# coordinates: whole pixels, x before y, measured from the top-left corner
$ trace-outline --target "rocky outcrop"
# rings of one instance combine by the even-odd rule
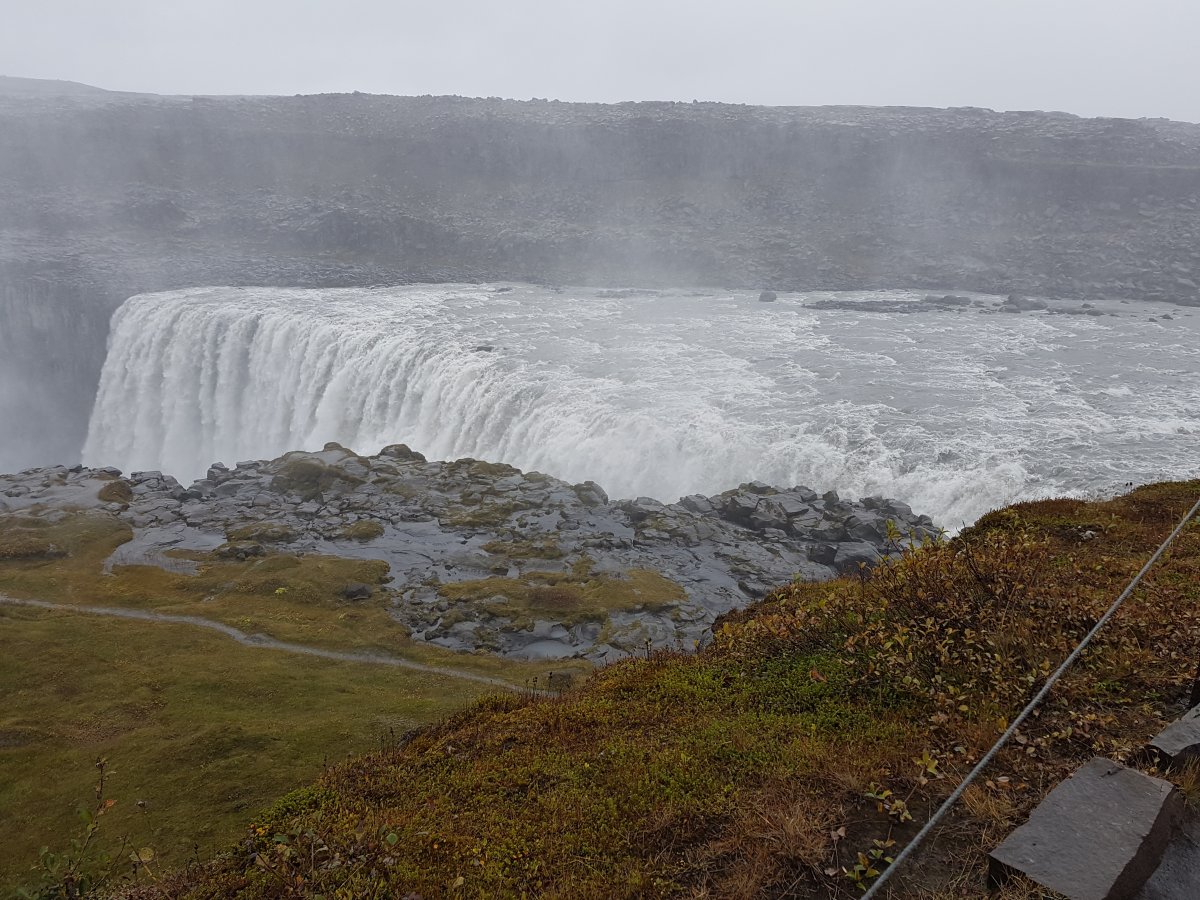
[[[393,617],[419,639],[458,650],[484,649],[510,656],[530,658],[586,657],[598,661],[651,647],[693,647],[706,641],[716,617],[794,579],[822,579],[871,565],[906,542],[938,536],[934,524],[902,503],[877,497],[855,502],[802,487],[783,489],[756,482],[710,497],[695,495],[670,504],[646,497],[612,502],[594,482],[572,485],[544,475],[480,461],[431,462],[400,444],[367,458],[331,443],[318,453],[289,453],[277,460],[214,464],[203,478],[187,486],[160,472],[135,472],[124,478],[115,469],[43,468],[0,478],[0,513],[64,516],[70,510],[98,510],[130,523],[134,537],[115,551],[107,565],[151,564],[186,573],[198,564],[166,550],[206,551],[220,558],[247,559],[272,553],[318,553],[385,560],[390,566],[389,600]],[[346,584],[343,599],[366,600],[371,588]]]

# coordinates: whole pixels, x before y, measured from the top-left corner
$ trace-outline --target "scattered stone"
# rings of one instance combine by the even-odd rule
[[[1178,720],[1165,729],[1151,741],[1148,749],[1166,764],[1175,765],[1194,759],[1200,758],[1200,707],[1195,707]]]
[[[1183,795],[1170,783],[1098,757],[1057,786],[1033,812],[1029,819],[990,854],[989,883],[997,888],[1017,872],[1041,885],[1075,900],[1115,900],[1132,897],[1158,867],[1166,847],[1185,816]]]
[[[778,299],[776,293],[773,291],[763,290],[757,299],[761,302],[774,302]]]

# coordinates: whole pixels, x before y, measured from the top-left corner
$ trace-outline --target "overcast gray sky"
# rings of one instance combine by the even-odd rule
[[[308,93],[329,91],[553,98],[567,100],[700,99],[769,104],[892,104],[1062,110],[1086,115],[1161,116],[1200,122],[1200,0],[689,0],[426,0],[0,0],[0,74],[76,80],[112,89],[166,93]]]

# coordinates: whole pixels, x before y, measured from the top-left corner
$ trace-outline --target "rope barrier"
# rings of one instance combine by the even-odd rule
[[[1200,498],[1136,575],[1129,584],[1021,712],[997,741],[907,845],[903,849],[860,899],[869,900],[877,896],[890,877],[911,857],[917,848],[953,807],[963,794],[1014,735],[1027,718],[1042,702],[1056,683],[1073,664],[1135,589],[1142,579],[1200,510]]]

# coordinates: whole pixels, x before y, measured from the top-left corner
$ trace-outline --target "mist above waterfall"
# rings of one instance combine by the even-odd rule
[[[919,301],[906,292],[784,296],[767,305],[750,293],[553,291],[537,287],[445,285],[363,290],[198,289],[133,297],[117,312],[85,449],[85,462],[199,477],[211,462],[265,457],[335,441],[367,453],[401,441],[433,458],[473,457],[510,463],[576,481],[595,480],[616,496],[710,494],[749,480],[900,497],[944,524],[958,526],[1000,504],[1054,493],[1097,490],[1190,473],[1200,421],[1200,344],[1192,317],[1165,327],[1149,319],[1155,308],[1112,305],[1116,316],[995,315],[992,298],[972,307],[907,314],[866,312],[872,300]],[[803,301],[833,297],[846,308],[814,310]]]

